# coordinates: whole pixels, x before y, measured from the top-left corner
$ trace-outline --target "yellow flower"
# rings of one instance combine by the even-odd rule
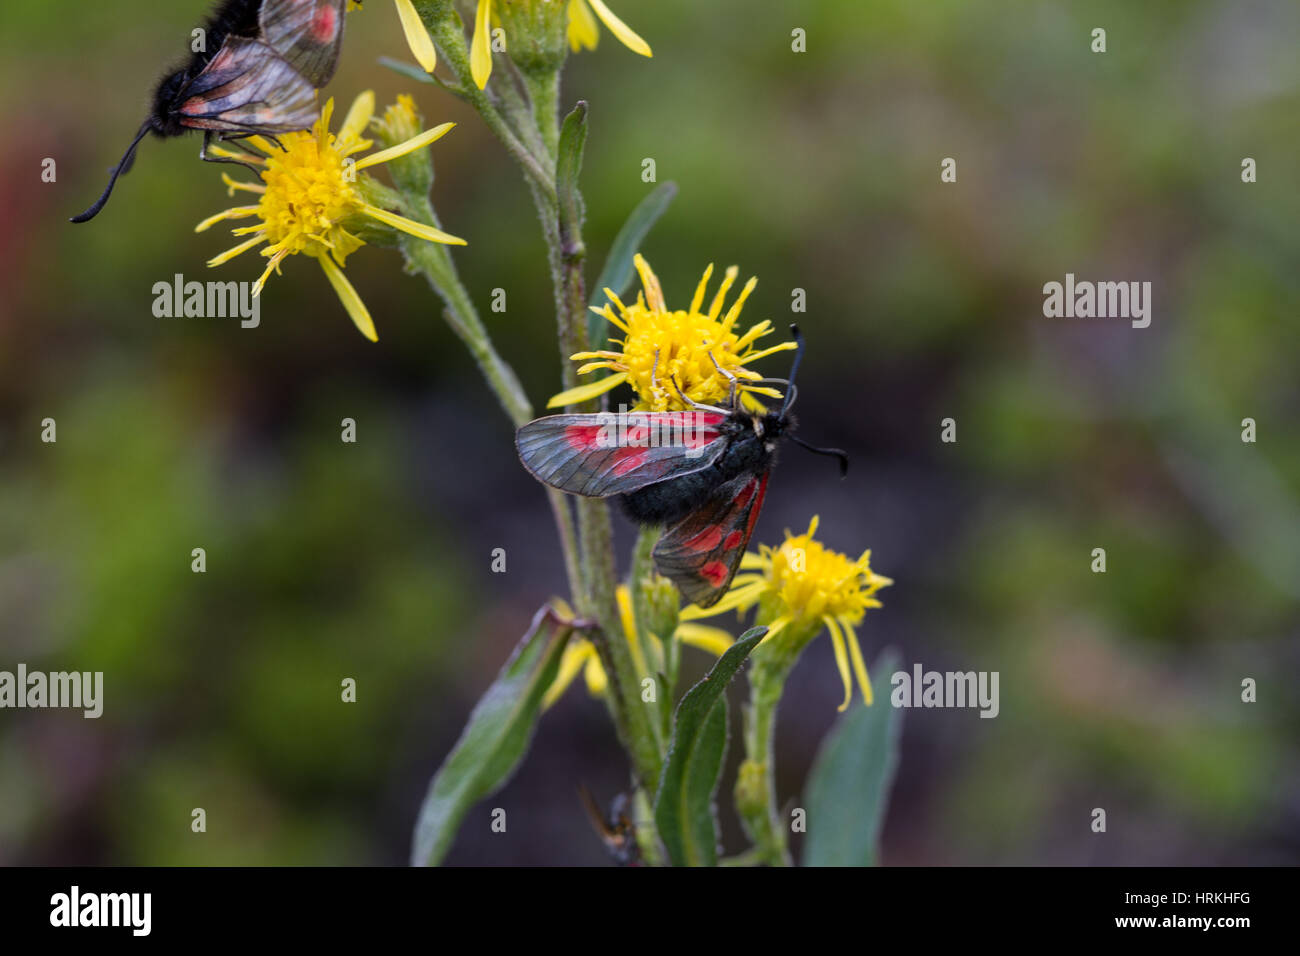
[[[815,636],[823,623],[829,632],[846,696],[838,710],[846,710],[852,697],[852,675],[856,677],[866,705],[873,703],[871,686],[855,630],[868,609],[882,606],[874,596],[878,590],[894,582],[871,571],[869,549],[855,561],[813,539],[820,520],[814,515],[806,533],[795,537],[787,529],[785,542],[777,549],[761,545],[759,554],[747,553],[742,560],[741,573],[736,576],[729,594],[707,611],[694,606],[684,609],[680,618],[686,622],[734,610],[742,612],[760,603],[770,629],[763,641],[769,641],[788,629]]]
[[[758,350],[754,343],[773,329],[766,319],[739,336],[734,329],[744,303],[758,282],[752,277],[723,316],[726,296],[739,273],[735,266],[728,268],[707,312],[701,311],[713,267],[711,263],[706,269],[688,310],[668,310],[658,278],[640,254],[634,260],[644,288],[634,303],[625,306],[614,292],[606,288],[606,296],[619,308],[618,316],[610,305],[595,310],[624,334],[624,338],[612,341],[622,349],[577,353],[570,358],[580,361],[591,360],[578,369],[579,375],[606,368],[616,373],[594,382],[574,388],[550,398],[548,408],[579,403],[604,393],[627,381],[637,394],[636,411],[674,411],[689,408],[680,395],[700,404],[718,404],[729,397],[732,378],[753,381],[763,377],[744,365],[773,353],[796,348],[793,341]],[[780,393],[766,387],[741,384],[741,392],[780,397]]]
[[[361,138],[374,113],[374,93],[367,91],[356,98],[337,136],[328,131],[335,101],[328,100],[313,130],[282,134],[276,143],[257,135],[241,141],[260,151],[260,155],[238,153],[218,147],[213,153],[260,166],[261,184],[237,181],[223,174],[231,196],[240,190],[260,196],[256,204],[231,208],[202,221],[195,229],[200,233],[222,220],[256,218],[256,224],[232,229],[232,235],[251,237],[207,262],[213,268],[265,242],[260,254],[269,260],[253,291],[258,296],[268,278],[288,255],[302,254],[315,257],[357,328],[371,341],[378,340],[371,316],[342,270],[348,256],[365,243],[346,228],[345,221],[362,215],[430,242],[465,244],[465,240],[369,204],[361,193],[356,173],[427,146],[455,126],[448,122],[399,144],[353,161],[350,157],[373,146],[372,140]]]
[[[429,34],[411,0],[395,0],[396,7],[409,48],[419,65],[428,73],[433,73],[436,67],[437,59],[436,49]]]
[[[567,38],[571,49],[576,52],[583,48],[595,49],[598,41],[598,27],[592,11],[623,44],[636,53],[649,57],[653,55],[650,46],[610,10],[602,0],[568,0]],[[480,90],[485,87],[492,73],[491,25],[494,15],[494,6],[504,0],[478,0],[474,32],[471,44],[471,73]],[[542,0],[557,3],[561,0]]]
[[[593,696],[601,696],[609,686],[607,676],[594,645],[587,639],[570,640],[563,653],[557,675],[543,698],[543,708],[549,708],[568,689],[579,673],[583,674],[589,693]],[[720,629],[692,623],[681,623],[674,635],[674,639],[719,656],[733,643],[731,635]],[[638,673],[649,674],[642,645],[637,632],[630,591],[626,585],[618,585],[616,596],[625,637]],[[648,638],[657,656],[662,660],[662,647],[657,636],[650,634]]]

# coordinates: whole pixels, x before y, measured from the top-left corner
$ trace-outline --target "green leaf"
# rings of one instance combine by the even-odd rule
[[[389,69],[407,78],[418,82],[436,85],[437,81],[421,67],[415,64],[393,59],[385,56],[378,58],[378,62]]]
[[[873,704],[870,708],[858,703],[842,716],[824,742],[814,762],[807,787],[807,833],[803,857],[804,866],[875,866],[880,832],[897,763],[903,714],[890,704],[890,678],[900,663],[897,653],[891,650],[882,653],[873,664]]]
[[[745,659],[767,632],[767,627],[755,627],[746,632],[722,655],[709,674],[684,695],[676,711],[673,735],[655,801],[655,822],[671,861],[676,866],[717,865],[717,836],[713,805],[727,744],[727,719],[725,690]]]
[[[445,855],[466,812],[505,783],[527,750],[545,692],[553,681],[572,628],[556,620],[548,607],[541,610],[494,682],[475,707],[461,737],[432,780],[414,832],[411,865],[437,865]]]
[[[635,256],[652,227],[668,208],[678,191],[675,183],[670,181],[660,185],[643,199],[634,209],[616,236],[603,269],[594,288],[596,293],[591,304],[598,309],[610,302],[604,291],[607,287],[620,296],[626,292],[633,278]],[[593,349],[601,348],[608,334],[604,318],[589,312],[589,341]]]
[[[556,186],[560,209],[561,240],[567,255],[575,255],[578,250],[568,249],[570,229],[581,225],[584,212],[579,184],[587,133],[587,102],[579,101],[573,111],[566,116],[562,124],[559,137],[556,172]]]

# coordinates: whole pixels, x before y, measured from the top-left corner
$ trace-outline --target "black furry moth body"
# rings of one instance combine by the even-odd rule
[[[270,136],[309,128],[318,116],[315,91],[333,77],[342,40],[346,0],[224,0],[208,19],[199,36],[203,42],[187,61],[164,76],[154,90],[150,113],[117,166],[113,168],[107,188],[92,206],[70,221],[86,222],[98,214],[110,197],[118,176],[130,169],[138,145],[148,133],[167,139],[195,130],[205,132],[201,159],[232,162],[207,155],[211,140],[233,140],[257,134]]]

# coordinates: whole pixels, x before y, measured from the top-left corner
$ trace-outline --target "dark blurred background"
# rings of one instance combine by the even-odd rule
[[[1300,301],[1297,170],[1300,9],[1292,0],[1069,3],[617,0],[610,5],[654,45],[653,61],[632,55],[603,30],[600,51],[572,60],[564,97],[592,102],[585,176],[593,276],[622,220],[645,192],[643,157],[682,191],[643,249],[680,308],[710,260],[761,278],[744,316],[788,323],[792,288],[808,290],[800,416],[806,439],[849,449],[855,466],[842,484],[824,459],[787,451],[755,538],[772,544],[819,512],[823,539],[897,580],[860,629],[869,660],[887,644],[928,668],[1000,671],[1002,712],[908,711],[883,857],[888,864],[1293,863],[1300,860],[1297,670],[1300,629]],[[367,247],[347,267],[379,326],[377,346],[357,334],[313,263],[291,259],[268,286],[257,331],[229,319],[155,319],[152,284],[172,278],[253,280],[261,265],[249,256],[209,273],[203,261],[231,243],[223,229],[195,236],[195,222],[232,204],[193,140],[148,143],[96,221],[72,227],[143,118],[152,85],[207,12],[204,0],[12,0],[0,6],[0,201],[0,668],[104,670],[106,711],[98,721],[70,711],[0,711],[0,863],[193,864],[402,864],[425,785],[538,605],[563,586],[544,494],[516,463],[509,427],[420,279],[403,275],[395,253]],[[514,168],[474,115],[433,86],[418,87],[376,64],[381,54],[409,59],[392,4],[375,0],[353,15],[334,95],[415,93],[428,122],[461,123],[436,146],[436,204],[446,228],[471,242],[455,258],[497,342],[539,406],[559,386],[551,301],[536,218]],[[528,759],[506,790],[470,815],[449,863],[603,863],[575,793],[580,781],[608,800],[627,779],[604,709],[578,685],[544,719]],[[796,668],[778,728],[780,801],[794,801],[842,694],[824,637]],[[1042,287],[1065,276],[1154,283],[1153,324],[1043,318]],[[489,832],[490,807],[508,809],[508,833]],[[341,678],[358,680],[358,703],[340,704]],[[1259,680],[1259,703],[1240,702],[1242,678]],[[341,418],[357,419],[358,443],[339,442]],[[958,183],[940,184],[942,158],[957,159]],[[191,808],[206,808],[208,833],[190,833]],[[1108,809],[1108,834],[1088,830],[1096,806]],[[207,548],[207,574],[190,573],[193,547]],[[958,443],[938,441],[944,417],[957,419]],[[1241,183],[1241,158],[1258,161],[1258,183]],[[43,418],[57,419],[58,444],[39,441]],[[1108,53],[1089,52],[1095,26],[1107,29]],[[1094,547],[1107,549],[1107,574],[1089,572]],[[1239,440],[1243,417],[1258,421],[1258,443]],[[808,53],[791,53],[791,29],[807,30]],[[42,158],[57,160],[58,183],[40,181]],[[496,287],[508,292],[507,313],[487,310]],[[507,549],[508,573],[489,572],[496,547]],[[728,817],[728,849],[744,845]],[[687,650],[691,674],[709,661]]]

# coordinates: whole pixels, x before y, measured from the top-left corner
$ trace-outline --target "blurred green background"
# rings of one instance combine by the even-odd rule
[[[654,46],[653,61],[632,55],[604,31],[600,51],[571,60],[564,97],[592,103],[585,172],[592,279],[621,221],[644,193],[642,158],[682,191],[644,248],[674,303],[684,303],[708,261],[761,278],[745,318],[789,322],[792,289],[808,290],[800,416],[806,440],[848,448],[855,466],[842,484],[824,459],[787,451],[755,538],[770,543],[820,512],[823,538],[897,580],[861,629],[869,659],[889,643],[928,668],[1001,672],[1001,715],[910,710],[882,857],[888,864],[1294,863],[1300,860],[1297,666],[1300,662],[1300,269],[1299,7],[1291,0],[1073,3],[821,0],[795,4],[621,0],[610,5]],[[562,585],[544,494],[517,465],[509,428],[420,280],[403,274],[393,252],[364,248],[347,271],[376,318],[378,345],[359,337],[313,263],[291,260],[267,288],[258,330],[229,319],[158,319],[151,314],[155,281],[255,278],[260,265],[246,257],[210,273],[202,263],[231,243],[222,229],[195,236],[195,222],[228,205],[217,168],[197,162],[198,140],[148,141],[98,220],[72,227],[143,118],[152,85],[207,12],[204,0],[13,0],[0,6],[0,200],[0,668],[104,670],[105,714],[97,722],[68,711],[0,711],[0,864],[402,864],[425,784],[537,606]],[[436,146],[435,200],[445,228],[470,240],[456,260],[499,346],[539,405],[559,386],[550,296],[537,220],[514,168],[472,113],[433,86],[414,89],[427,121],[461,124]],[[575,793],[580,781],[608,800],[627,780],[603,707],[577,687],[547,715],[520,774],[468,820],[449,863],[602,863]],[[797,667],[778,729],[780,801],[793,803],[842,692],[823,639]],[[392,3],[374,0],[350,17],[342,66],[329,89],[344,101],[372,86],[383,104],[413,85],[376,64],[379,55],[408,58]],[[1152,281],[1155,319],[1144,331],[1120,321],[1044,319],[1041,286],[1069,272],[1083,279]],[[490,833],[489,807],[508,808],[508,833]],[[1108,834],[1089,832],[1092,807],[1108,809]],[[1240,702],[1242,678],[1259,680],[1259,703]],[[342,678],[358,680],[358,703],[339,703]],[[359,442],[340,443],[341,418],[357,419]],[[957,159],[958,182],[939,183],[942,158]],[[207,810],[207,834],[190,833],[191,808]],[[958,443],[938,441],[944,417],[957,419]],[[1089,52],[1095,26],[1108,30],[1108,53]],[[1107,549],[1107,574],[1089,572],[1094,547]],[[1256,445],[1239,440],[1243,417],[1259,423]],[[207,549],[207,573],[190,573],[193,547]],[[43,418],[57,419],[57,444],[39,441]],[[489,572],[495,547],[507,549],[507,574]],[[1258,161],[1258,183],[1240,182],[1245,156]],[[808,53],[791,52],[792,29],[807,30]],[[487,310],[496,287],[508,293],[507,313]],[[44,157],[57,160],[57,183],[40,181]],[[724,819],[729,850],[742,846],[734,820]]]

